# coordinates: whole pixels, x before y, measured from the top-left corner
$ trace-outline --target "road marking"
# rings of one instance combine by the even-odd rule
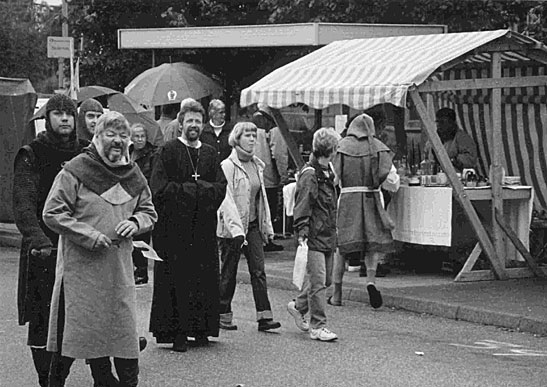
[[[543,357],[547,357],[547,351],[542,351],[530,349],[527,349],[520,345],[492,340],[482,340],[473,343],[473,345],[464,344],[456,343],[449,343],[453,346],[473,349],[494,350],[504,350],[509,352],[492,353],[495,356],[524,356]]]

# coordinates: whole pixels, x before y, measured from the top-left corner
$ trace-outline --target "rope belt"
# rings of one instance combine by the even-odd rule
[[[380,188],[376,188],[376,189],[364,186],[355,186],[351,187],[343,187],[341,190],[341,194],[346,193],[351,193],[370,192],[380,192]]]

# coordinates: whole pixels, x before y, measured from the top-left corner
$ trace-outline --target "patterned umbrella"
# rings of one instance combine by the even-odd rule
[[[196,69],[196,67],[183,62],[166,63],[156,67],[146,70],[131,81],[124,91],[129,96],[140,103],[147,106],[155,106],[176,103],[181,101],[186,98],[191,98],[198,99],[212,95],[217,96],[221,94],[223,89],[218,83],[203,73]]]

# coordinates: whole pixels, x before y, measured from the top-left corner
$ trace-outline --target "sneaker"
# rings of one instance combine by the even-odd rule
[[[314,340],[325,341],[333,341],[337,339],[337,335],[326,328],[324,327],[320,327],[322,328],[314,329],[310,329],[310,338]]]
[[[360,266],[353,266],[349,265],[347,271],[350,272],[356,272],[360,271]]]
[[[296,325],[299,330],[303,331],[309,331],[309,324],[306,320],[305,316],[300,313],[296,308],[295,305],[295,300],[288,302],[287,309],[289,313],[294,319]]]

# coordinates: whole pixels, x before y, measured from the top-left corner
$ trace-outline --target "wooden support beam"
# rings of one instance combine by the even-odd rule
[[[503,145],[501,131],[502,126],[501,97],[501,88],[496,88],[491,90],[491,114],[492,130],[491,147],[490,152],[492,157],[491,162],[491,168],[492,204],[492,238],[499,264],[505,266],[506,256],[506,250],[504,245],[503,234],[500,226],[496,221],[495,215],[496,211],[503,213],[502,178],[503,172],[501,152]],[[492,52],[491,75],[494,78],[501,78],[501,52]]]
[[[273,117],[276,122],[281,134],[283,137],[287,145],[289,153],[299,170],[305,163],[299,151],[298,146],[294,138],[291,134],[287,124],[279,110],[271,108],[272,113]]]
[[[497,279],[506,279],[507,277],[503,266],[497,258],[496,252],[490,238],[487,233],[469,199],[466,194],[446,151],[437,133],[435,125],[428,116],[426,108],[417,90],[414,89],[409,92],[419,115],[423,123],[428,137],[443,169],[446,173],[454,191],[454,195],[461,204],[470,221],[471,224],[491,264],[494,274]]]
[[[490,270],[474,270],[466,273],[462,273],[458,280],[459,282],[482,281],[480,280],[489,281],[496,280],[494,273]],[[525,267],[521,268],[505,268],[506,273],[511,279],[524,278],[529,278],[534,276],[529,267]],[[542,271],[544,276],[547,276],[547,266],[543,266],[539,268]]]
[[[539,277],[543,277],[544,273],[539,267],[537,263],[530,253],[523,244],[520,240],[517,235],[505,221],[503,218],[503,214],[496,210],[495,215],[497,222],[505,233],[509,238],[515,247],[524,258],[528,264],[531,270],[535,275]]]
[[[405,108],[395,107],[393,109],[393,114],[395,134],[398,153],[398,156],[407,154],[407,149],[406,151],[407,143],[407,137],[405,127]]]
[[[435,92],[461,90],[486,89],[501,88],[527,87],[547,86],[547,76],[526,76],[522,77],[504,77],[488,78],[466,79],[443,81],[433,81],[424,83],[416,88],[420,92]]]
[[[477,243],[468,257],[464,265],[454,280],[456,282],[460,281],[460,277],[465,276],[465,273],[471,272],[473,267],[480,256],[482,252],[482,248],[480,244],[481,243]]]

